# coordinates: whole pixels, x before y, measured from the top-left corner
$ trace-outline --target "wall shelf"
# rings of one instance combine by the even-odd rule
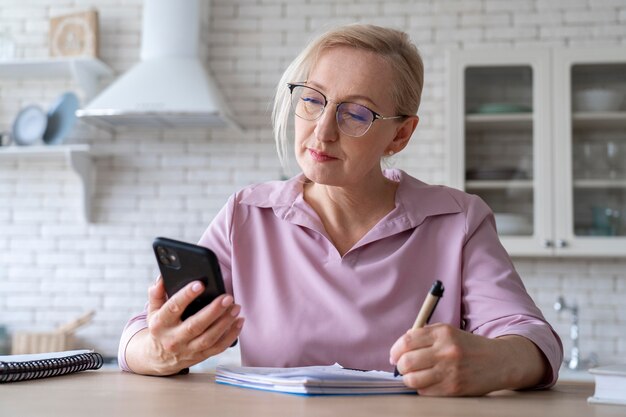
[[[581,189],[622,189],[626,188],[626,179],[576,179],[573,181],[574,187]]]
[[[613,112],[582,112],[574,113],[572,117],[573,127],[579,129],[626,129],[626,111],[617,111]]]
[[[89,145],[79,144],[81,145],[32,146],[26,147],[16,146],[12,146],[0,148],[0,160],[14,160],[23,159],[34,160],[38,159],[42,160],[61,159],[73,170],[78,177],[81,184],[82,216],[85,222],[92,222],[92,198],[95,186],[95,171],[92,156]]]
[[[533,180],[469,180],[465,182],[465,188],[470,189],[525,189],[532,190],[533,186]]]
[[[532,125],[533,117],[532,113],[505,113],[503,114],[469,114],[465,116],[466,127],[468,131],[474,131],[492,129],[532,129]]]
[[[99,90],[99,78],[113,76],[114,72],[111,68],[102,61],[96,58],[90,57],[68,57],[62,58],[22,59],[16,60],[0,61],[0,78],[33,79],[37,78],[41,79],[60,78],[73,78],[86,94],[88,99],[92,98]]]

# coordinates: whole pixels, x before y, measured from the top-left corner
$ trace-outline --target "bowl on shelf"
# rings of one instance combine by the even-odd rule
[[[577,91],[574,96],[574,109],[577,111],[615,111],[620,109],[624,96],[622,92],[614,90],[602,88],[593,88]]]
[[[506,213],[502,212],[500,213],[494,213],[498,233],[502,235],[530,235],[533,231],[533,226],[530,218],[525,215],[514,213]]]

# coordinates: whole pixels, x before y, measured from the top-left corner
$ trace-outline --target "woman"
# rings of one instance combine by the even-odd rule
[[[243,366],[300,366],[338,363],[350,368],[392,370],[396,364],[406,384],[424,395],[480,395],[496,390],[546,387],[555,383],[562,358],[562,343],[531,300],[497,236],[492,212],[478,197],[445,187],[427,185],[398,170],[381,170],[381,158],[398,153],[406,147],[419,121],[417,114],[423,82],[423,65],[416,48],[402,32],[369,25],[351,25],[323,34],[297,57],[279,82],[274,111],[275,134],[281,159],[284,163],[291,142],[301,174],[289,180],[248,187],[233,195],[202,236],[200,244],[217,252],[228,292],[196,315],[181,323],[180,314],[202,289],[201,283],[193,283],[167,301],[161,279],[150,289],[147,311],[128,322],[121,340],[119,359],[123,370],[155,375],[169,375],[221,352],[239,338]],[[428,327],[408,331],[434,279],[442,280],[446,291]],[[288,140],[288,122],[294,121],[295,140]]]

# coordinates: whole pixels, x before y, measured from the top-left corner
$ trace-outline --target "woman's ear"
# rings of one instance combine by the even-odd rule
[[[395,137],[386,149],[385,152],[386,155],[391,155],[396,154],[402,150],[406,147],[411,137],[419,122],[419,116],[415,115],[413,116],[409,116],[398,126]]]

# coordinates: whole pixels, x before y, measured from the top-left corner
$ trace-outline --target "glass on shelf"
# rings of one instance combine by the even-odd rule
[[[625,169],[624,146],[619,140],[612,140],[604,141],[592,140],[575,144],[573,151],[573,179],[618,179],[623,178],[626,173]]]
[[[574,179],[593,179],[602,177],[602,163],[604,148],[597,142],[585,141],[574,146],[574,157],[573,159]]]
[[[597,236],[616,236],[621,234],[621,214],[619,210],[608,207],[600,206],[592,206],[592,225],[591,234]]]
[[[626,232],[625,216],[626,208],[626,189],[587,189],[585,190],[577,190],[574,194],[574,221],[575,225],[574,230],[575,234],[579,236],[592,236],[596,237],[625,236]]]
[[[621,150],[621,145],[613,141],[607,141],[605,147],[606,166],[608,171],[608,178],[613,179],[620,178],[622,173],[621,169],[623,156]]]

